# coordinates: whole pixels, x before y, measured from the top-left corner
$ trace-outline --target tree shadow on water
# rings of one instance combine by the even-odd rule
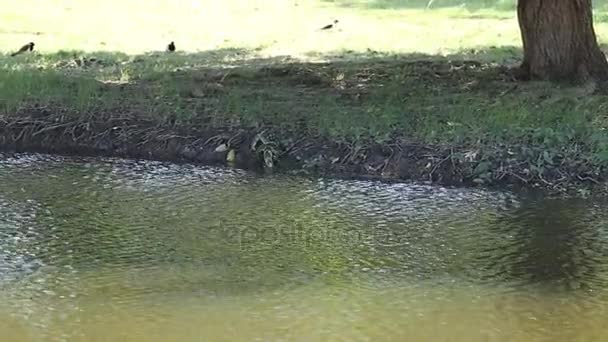
[[[512,250],[495,251],[495,260],[491,257],[486,259],[492,266],[500,269],[495,271],[506,279],[515,280],[529,285],[533,284],[551,288],[560,291],[571,291],[581,289],[592,289],[605,279],[606,264],[601,261],[608,251],[602,243],[601,230],[606,219],[604,215],[591,215],[595,209],[588,206],[588,202],[581,200],[542,200],[528,199],[523,206],[498,218],[496,229],[510,236],[515,243],[511,243]]]

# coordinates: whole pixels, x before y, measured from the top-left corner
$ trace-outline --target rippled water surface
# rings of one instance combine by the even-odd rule
[[[0,335],[3,341],[250,341],[254,340],[311,341],[608,341],[608,204],[596,202],[519,198],[509,193],[371,182],[267,176],[261,177],[239,171],[149,162],[64,158],[32,155],[0,156]]]

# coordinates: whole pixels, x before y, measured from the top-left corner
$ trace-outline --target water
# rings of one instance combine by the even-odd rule
[[[608,339],[608,213],[606,203],[572,200],[525,199],[503,192],[357,181],[293,178],[285,175],[261,177],[239,171],[159,163],[116,160],[74,159],[34,155],[0,156],[0,335],[4,341],[403,341],[599,341]]]

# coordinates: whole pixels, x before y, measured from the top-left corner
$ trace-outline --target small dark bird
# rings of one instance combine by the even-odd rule
[[[168,43],[167,50],[169,52],[174,52],[176,48],[174,42],[172,41],[169,45]]]
[[[333,24],[329,24],[321,28],[321,30],[327,30],[332,29],[336,24],[337,26],[338,20],[334,20]]]
[[[16,56],[22,53],[29,51],[33,51],[35,43],[31,42],[23,46],[16,52],[10,55],[12,56]]]

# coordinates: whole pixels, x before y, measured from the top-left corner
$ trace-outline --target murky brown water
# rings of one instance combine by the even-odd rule
[[[284,176],[259,177],[239,171],[157,163],[114,160],[74,159],[29,155],[15,156],[0,155],[0,335],[3,341],[318,341],[603,341],[608,339],[608,204],[593,202],[518,198],[508,193],[357,181],[307,179]]]

